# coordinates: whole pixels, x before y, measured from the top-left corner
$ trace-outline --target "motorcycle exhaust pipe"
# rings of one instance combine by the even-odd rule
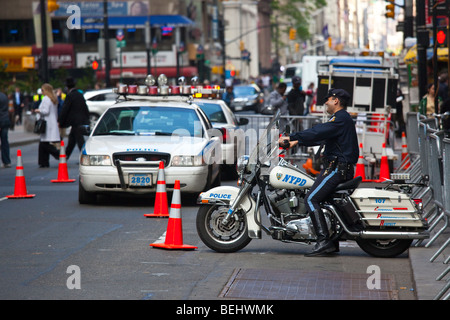
[[[429,232],[401,232],[391,231],[387,232],[375,231],[363,231],[359,232],[350,232],[351,235],[356,235],[358,238],[358,236],[363,239],[428,239],[429,237]]]

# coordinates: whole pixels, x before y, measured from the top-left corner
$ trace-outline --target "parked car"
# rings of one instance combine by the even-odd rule
[[[115,103],[117,99],[118,95],[117,93],[113,92],[113,89],[102,89],[100,90],[96,90],[88,91],[84,93],[84,97],[86,101],[89,111],[91,125],[92,129],[96,122],[106,109]]]
[[[167,191],[172,190],[176,179],[181,181],[181,193],[198,193],[220,184],[220,168],[221,152],[220,139],[211,135],[212,124],[200,107],[188,99],[171,99],[167,97],[140,98],[135,100],[127,97],[126,101],[121,101],[107,109],[97,122],[81,152],[79,171],[79,203],[92,203],[96,201],[96,195],[102,193],[120,193],[143,194],[156,192],[157,174],[160,161],[165,162],[165,178]]]
[[[235,97],[230,106],[233,111],[252,110],[256,112],[260,112],[264,105],[264,94],[257,85],[253,84],[247,85],[238,85],[234,86],[234,95]]]
[[[238,157],[242,154],[238,154],[238,141],[243,137],[237,136],[245,133],[239,129],[239,126],[247,125],[249,121],[247,118],[239,117],[239,121],[236,116],[226,104],[223,100],[215,99],[194,99],[195,103],[203,110],[211,122],[214,128],[220,130],[222,143],[222,163],[224,167],[235,171],[235,167]]]

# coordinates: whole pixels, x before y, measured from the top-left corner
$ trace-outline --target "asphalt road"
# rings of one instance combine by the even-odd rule
[[[298,286],[294,280],[303,278],[298,272],[310,272],[320,277],[326,274],[331,277],[324,287],[337,285],[339,276],[358,275],[359,279],[353,286],[367,287],[367,280],[371,275],[369,266],[378,266],[382,276],[390,278],[390,298],[410,300],[416,299],[410,263],[406,254],[394,259],[379,259],[368,256],[352,242],[343,243],[340,254],[330,257],[307,258],[303,256],[312,247],[278,242],[264,235],[262,240],[254,240],[242,251],[230,254],[220,254],[212,251],[203,244],[196,233],[195,218],[198,207],[191,199],[182,198],[183,243],[199,247],[193,251],[172,251],[153,248],[149,246],[164,234],[167,228],[167,219],[144,218],[143,214],[152,212],[154,198],[102,197],[97,205],[80,205],[78,201],[78,164],[74,153],[68,164],[69,177],[77,179],[75,183],[57,184],[49,182],[57,177],[58,161],[51,159],[50,168],[40,169],[37,164],[37,143],[21,147],[24,170],[28,192],[36,197],[29,199],[5,199],[14,192],[16,154],[17,148],[11,149],[13,168],[0,170],[0,299],[45,299],[172,300],[208,300],[257,299],[256,290],[245,289],[238,297],[223,288],[240,285],[236,273],[255,271],[261,275],[266,275],[270,281],[283,274],[291,287]],[[309,283],[308,287],[318,289],[318,280]],[[289,299],[302,299],[298,292],[291,295]],[[270,297],[275,300],[283,298],[281,292]],[[334,299],[344,298],[337,291]],[[355,294],[344,299],[358,299]],[[324,298],[316,290],[316,298]],[[235,181],[225,181],[227,185]]]

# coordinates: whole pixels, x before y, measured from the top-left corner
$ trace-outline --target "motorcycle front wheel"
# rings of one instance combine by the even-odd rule
[[[395,257],[399,255],[405,251],[409,248],[413,240],[407,239],[358,239],[356,241],[359,247],[367,253],[375,257],[388,258]]]
[[[231,216],[229,222],[225,225],[221,224],[227,213],[230,206],[218,205],[201,205],[197,214],[196,224],[198,235],[205,245],[218,252],[225,253],[229,253],[238,251],[247,246],[251,239],[248,235],[246,220],[244,216],[236,215]]]

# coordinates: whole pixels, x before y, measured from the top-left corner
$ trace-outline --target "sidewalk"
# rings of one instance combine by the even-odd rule
[[[425,246],[428,240],[424,241],[419,247],[412,246],[409,250],[409,256],[415,284],[416,295],[419,300],[432,300],[445,285],[447,280],[450,279],[450,274],[448,274],[440,281],[435,280],[449,265],[442,264],[450,254],[450,245],[432,262],[429,261],[440,247],[450,236],[450,228],[447,228],[428,249]],[[39,135],[30,132],[26,132],[24,126],[20,125],[15,127],[14,131],[9,130],[9,140],[11,148],[19,146],[39,142]],[[444,222],[441,222],[433,231],[430,238],[442,228]]]
[[[32,133],[34,132],[27,132],[23,124],[21,125],[16,125],[13,131],[9,129],[8,136],[9,140],[10,148],[12,148],[32,143],[39,142],[40,136],[37,134]]]

